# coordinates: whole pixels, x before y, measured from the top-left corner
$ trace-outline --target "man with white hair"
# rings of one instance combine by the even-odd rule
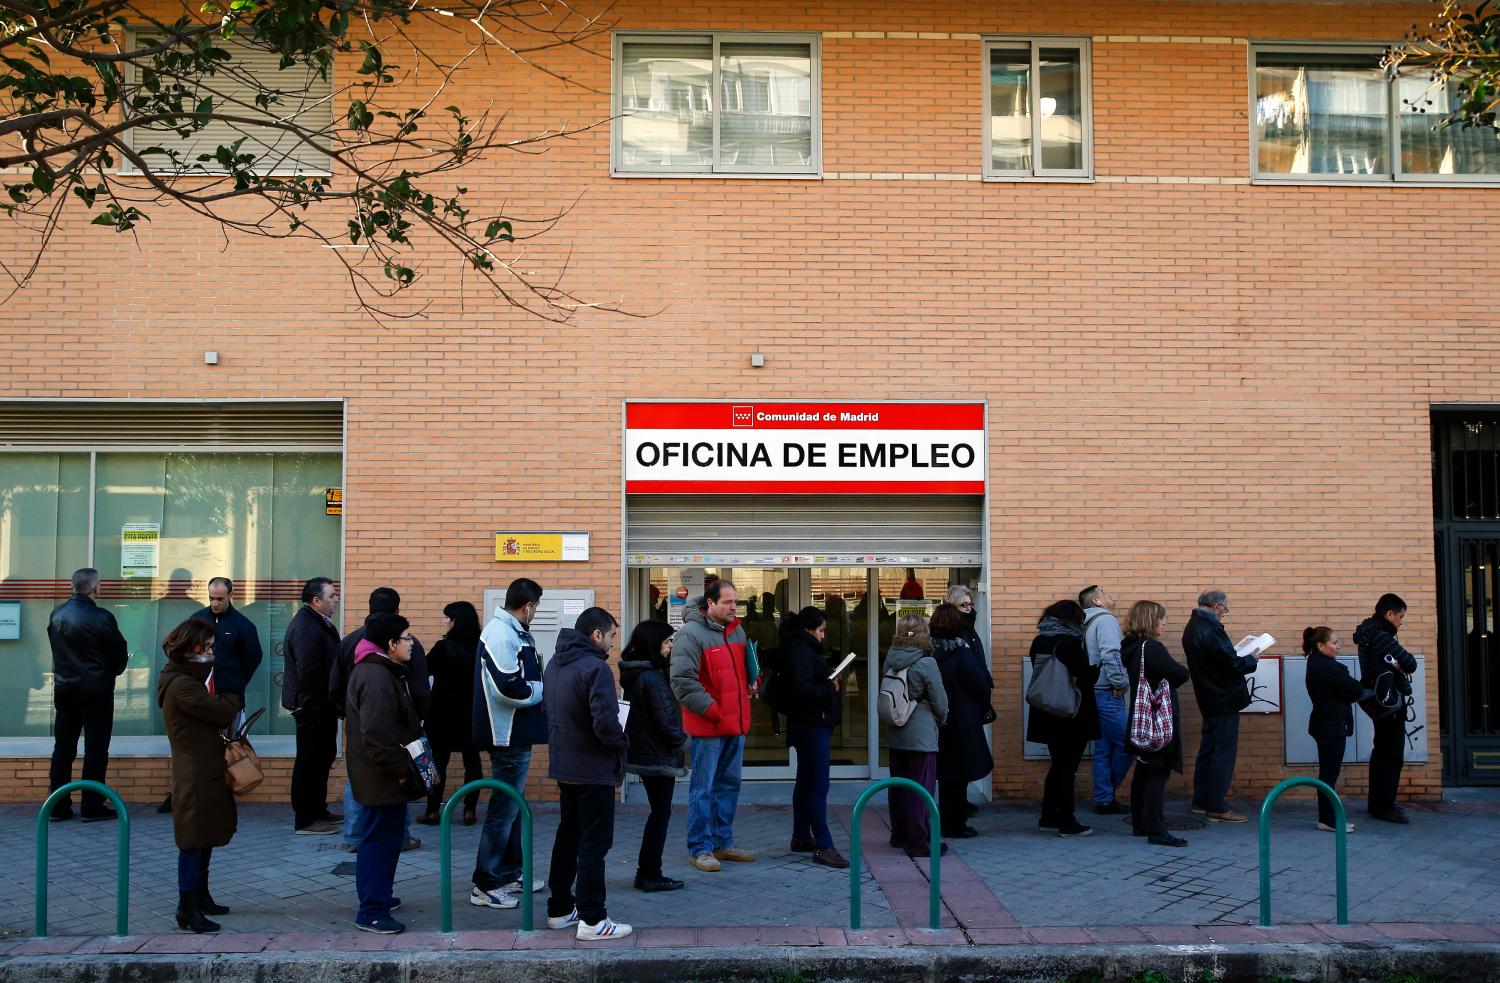
[[[50,614],[47,631],[53,659],[55,720],[54,725],[55,744],[50,766],[49,789],[54,791],[70,782],[80,733],[84,740],[83,780],[105,783],[113,721],[115,679],[126,669],[129,649],[112,613],[98,605],[100,575],[95,568],[81,568],[72,575],[73,595]],[[98,792],[84,791],[80,797],[83,822],[113,820],[119,817]],[[59,822],[73,818],[71,796],[59,800],[54,806],[50,821]]]
[[[1182,641],[1196,700],[1202,715],[1200,748],[1195,762],[1192,811],[1206,815],[1210,822],[1243,823],[1246,817],[1233,811],[1226,800],[1236,761],[1240,711],[1252,702],[1245,676],[1255,671],[1257,658],[1237,654],[1221,622],[1229,610],[1226,593],[1216,589],[1202,592],[1184,630]]]

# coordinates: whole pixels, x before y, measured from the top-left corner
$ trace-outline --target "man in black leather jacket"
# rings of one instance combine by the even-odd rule
[[[1243,823],[1247,818],[1231,809],[1226,796],[1232,780],[1236,760],[1240,713],[1251,701],[1245,677],[1256,669],[1257,658],[1237,654],[1221,622],[1228,609],[1227,598],[1223,591],[1209,590],[1201,594],[1181,637],[1194,692],[1202,717],[1200,747],[1195,763],[1192,811],[1206,814],[1210,822]]]
[[[80,733],[85,741],[82,779],[105,783],[113,720],[115,679],[126,669],[129,649],[113,615],[96,604],[100,581],[98,570],[84,567],[72,575],[73,596],[50,613],[48,635],[53,659],[55,723],[55,741],[48,788],[53,791],[70,782]],[[117,819],[100,794],[86,790],[81,796],[81,811],[84,822]],[[73,817],[71,796],[57,801],[50,820],[64,821]]]

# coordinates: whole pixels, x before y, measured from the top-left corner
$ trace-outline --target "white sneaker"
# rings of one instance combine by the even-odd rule
[[[575,906],[567,916],[548,916],[547,923],[549,929],[565,929],[577,925],[582,926]]]
[[[607,917],[596,925],[579,921],[574,938],[581,941],[607,940],[623,938],[633,933],[633,928],[630,924],[618,923]]]
[[[502,889],[486,891],[474,886],[469,897],[471,905],[503,909],[512,909],[519,906],[519,898],[513,896]]]
[[[1336,827],[1331,824],[1326,824],[1320,821],[1316,826],[1320,831],[1331,832],[1336,832]],[[1345,833],[1351,833],[1355,832],[1355,825],[1351,822],[1346,824]]]
[[[512,894],[518,894],[522,893],[522,886],[520,880],[516,880],[503,885],[499,890]],[[542,878],[534,878],[532,885],[532,893],[539,893],[546,889],[547,881]]]

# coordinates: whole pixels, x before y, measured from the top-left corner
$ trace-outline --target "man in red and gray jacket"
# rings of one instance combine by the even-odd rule
[[[749,862],[756,860],[755,853],[734,847],[732,826],[740,788],[744,742],[751,725],[750,697],[745,634],[737,617],[737,596],[733,583],[720,579],[708,585],[695,610],[689,609],[683,626],[674,637],[670,668],[672,692],[683,708],[683,728],[690,737],[691,771],[688,800],[688,847],[694,867],[709,872],[720,870],[720,861]]]

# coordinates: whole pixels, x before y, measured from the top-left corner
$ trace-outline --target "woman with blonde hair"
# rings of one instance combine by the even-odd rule
[[[891,776],[911,779],[937,798],[937,764],[940,726],[948,719],[949,704],[939,668],[932,654],[933,647],[925,618],[909,614],[898,620],[892,644],[885,658],[883,681],[905,670],[906,696],[916,704],[908,718],[902,725],[886,724]],[[930,851],[930,822],[926,804],[918,795],[906,790],[893,788],[889,793],[892,834],[890,843],[913,856],[926,856]],[[944,842],[942,852],[948,849]]]
[[[1158,602],[1143,600],[1132,605],[1123,627],[1124,637],[1121,648],[1121,662],[1129,677],[1130,699],[1126,710],[1132,711],[1141,679],[1141,668],[1143,658],[1145,683],[1154,688],[1164,679],[1169,683],[1174,738],[1167,746],[1157,751],[1149,751],[1126,743],[1138,763],[1131,785],[1131,816],[1134,835],[1147,837],[1150,844],[1184,848],[1188,841],[1167,832],[1164,813],[1165,787],[1172,771],[1183,772],[1179,701],[1175,690],[1189,680],[1189,670],[1171,657],[1160,640],[1167,610]]]

